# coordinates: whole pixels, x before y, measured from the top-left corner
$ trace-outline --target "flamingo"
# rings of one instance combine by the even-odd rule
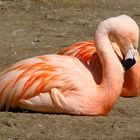
[[[62,55],[66,55],[75,57],[85,64],[92,73],[95,79],[95,81],[99,84],[102,80],[103,73],[102,64],[98,55],[96,51],[95,41],[94,40],[90,40],[90,41],[83,42],[79,42],[74,44],[59,51],[57,54]],[[121,94],[120,95],[120,96],[125,97],[133,97],[140,96],[140,71],[139,73],[140,65],[140,57],[138,56],[136,64],[128,70],[126,70],[124,77],[124,82]],[[118,43],[112,42],[111,43],[116,54],[121,62],[123,61],[123,55],[118,45],[124,45],[118,42],[120,41],[116,39],[116,42]],[[136,44],[138,44],[138,38],[139,36],[138,32],[139,30],[138,27],[136,32],[134,31],[132,35],[133,37],[131,38],[136,38],[133,40],[137,40]],[[130,27],[130,30],[133,29],[133,27]],[[132,26],[136,26],[134,23]],[[127,25],[128,24],[124,25],[127,26]]]
[[[110,43],[109,36],[110,32],[117,36],[124,46],[120,48],[125,56],[124,62],[127,62],[129,60],[134,60],[138,55],[134,52],[138,47],[136,43],[137,41],[136,37],[132,42],[133,37],[132,34],[136,32],[138,28],[135,23],[130,17],[124,16],[120,16],[107,19],[101,22],[98,26],[95,34],[96,48],[102,64],[103,71],[103,75],[101,83],[97,84],[92,74],[86,66],[78,59],[74,57],[70,56],[57,55],[53,54],[38,56],[20,61],[16,63],[9,68],[0,73],[0,109],[2,110],[6,109],[7,110],[11,108],[13,109],[18,107],[24,109],[31,110],[39,112],[52,113],[60,113],[80,115],[107,115],[115,103],[119,95],[120,95],[123,84],[124,78],[124,70]],[[135,25],[131,31],[128,27],[132,27],[130,26]],[[127,27],[125,26],[127,23]]]

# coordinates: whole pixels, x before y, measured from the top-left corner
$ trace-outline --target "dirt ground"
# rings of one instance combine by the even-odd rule
[[[75,0],[33,0],[0,0],[0,70],[4,69],[16,62],[20,60],[38,55],[51,53],[55,53],[59,50],[78,41],[85,41],[93,38],[94,32],[98,23],[105,18],[122,14],[126,14],[134,18],[140,27],[140,0]],[[26,112],[0,112],[0,140],[57,140],[61,139],[76,140],[140,140],[140,97],[136,98],[119,98],[119,99],[108,116],[104,117],[73,116],[67,115],[46,114]]]

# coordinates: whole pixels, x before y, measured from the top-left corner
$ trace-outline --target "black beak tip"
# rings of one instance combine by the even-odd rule
[[[122,63],[123,66],[125,71],[128,71],[136,62],[137,61],[133,58],[134,59],[128,58],[130,59],[123,60]]]

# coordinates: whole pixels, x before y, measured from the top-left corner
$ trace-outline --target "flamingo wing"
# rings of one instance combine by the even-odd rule
[[[83,42],[79,42],[72,45],[63,49],[64,50],[60,50],[57,54],[61,55],[65,55],[72,56],[77,58],[83,62],[89,64],[89,62],[91,59],[91,57],[95,55],[94,63],[96,63],[96,59],[98,62],[99,60],[98,61],[99,58],[96,52],[96,49],[94,40],[90,40],[92,41]],[[113,48],[120,60],[121,62],[123,58],[123,57],[121,52],[118,46],[115,42],[112,42],[112,44]]]
[[[73,56],[76,57],[82,61],[82,62],[89,63],[91,56],[96,53],[96,50],[94,41],[91,41],[87,42],[81,42],[75,43],[75,44],[65,48],[62,50],[58,52],[58,54],[63,55]]]
[[[55,71],[55,68],[51,66],[48,66],[45,61],[43,61],[36,57],[36,58],[29,59],[21,61],[15,64],[7,70],[1,73],[0,78],[0,87],[1,87],[0,91],[0,95],[1,103],[0,102],[1,110],[5,104],[6,106],[6,108],[13,107],[13,108],[16,107],[20,100],[21,101],[23,99],[29,99],[36,96],[40,93],[48,92],[49,90],[49,83],[57,77],[57,75],[52,71]]]

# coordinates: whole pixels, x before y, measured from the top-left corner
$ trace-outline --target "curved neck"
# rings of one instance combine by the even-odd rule
[[[124,71],[122,66],[118,58],[113,49],[110,41],[109,38],[107,29],[105,30],[104,28],[103,32],[97,30],[95,36],[95,40],[97,52],[100,58],[102,64],[103,72],[103,77],[102,81],[100,85],[104,87],[106,91],[107,91],[112,94],[114,93],[115,95],[117,94],[119,95],[121,91],[123,85]]]

